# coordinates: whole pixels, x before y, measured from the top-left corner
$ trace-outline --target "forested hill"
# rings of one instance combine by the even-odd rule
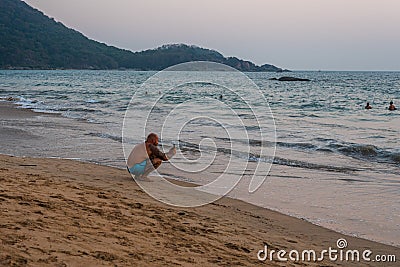
[[[138,52],[133,52],[114,47],[89,39],[82,34],[46,16],[40,11],[31,7],[21,0],[0,0],[0,68],[5,69],[21,68],[34,69],[126,69],[149,70],[160,70],[179,63],[191,61],[212,61],[226,64],[242,71],[283,71],[281,69],[269,64],[258,66],[251,62],[232,57],[227,58],[213,50],[181,44],[167,45],[154,49]]]

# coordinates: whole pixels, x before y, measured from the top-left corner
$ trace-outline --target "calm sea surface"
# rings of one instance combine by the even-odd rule
[[[246,125],[247,136],[236,138],[226,136],[220,125],[214,121],[198,119],[190,122],[182,129],[179,140],[164,137],[162,141],[167,147],[173,143],[177,144],[181,154],[174,160],[182,165],[195,163],[184,160],[201,158],[201,153],[213,153],[217,156],[215,165],[198,175],[183,175],[167,164],[162,171],[174,178],[204,184],[224,170],[231,157],[251,164],[260,161],[269,161],[273,163],[269,176],[262,186],[252,195],[240,187],[231,192],[230,196],[301,218],[334,230],[394,245],[400,247],[400,110],[390,112],[387,108],[391,100],[400,109],[400,72],[293,72],[288,75],[310,79],[310,82],[279,82],[268,79],[284,75],[273,73],[245,73],[258,86],[268,102],[276,127],[276,139],[261,139],[257,132],[258,128],[249,121]],[[122,126],[125,113],[133,95],[154,72],[118,71],[0,71],[0,99],[14,97],[22,108],[29,108],[39,112],[60,114],[61,116],[44,116],[39,113],[37,117],[28,120],[8,119],[2,122],[5,129],[19,130],[32,135],[28,142],[21,134],[1,144],[0,153],[28,156],[72,158],[124,168],[124,155],[122,149]],[[195,83],[167,92],[159,85],[136,96],[132,103],[134,116],[145,121],[147,117],[139,111],[141,106],[151,105],[159,97],[152,120],[153,125],[163,125],[163,114],[170,112],[174,106],[179,106],[181,113],[196,113],[197,118],[225,116],[230,128],[235,131],[235,119],[209,104],[197,108],[180,105],[188,99],[214,99],[241,111],[236,115],[244,121],[250,116],[240,99],[227,89],[209,84]],[[200,82],[205,75],[225,76],[225,72],[175,72],[175,78],[190,76]],[[262,145],[272,147],[276,144],[276,153],[273,159],[265,158],[257,152]],[[132,145],[143,138],[139,134],[127,141]],[[232,89],[241,90],[241,85],[232,81]],[[367,101],[372,105],[371,111],[363,109]],[[203,139],[214,140],[202,145],[201,150],[199,144]],[[250,154],[244,152],[246,144],[250,144]],[[236,150],[231,149],[232,142],[239,144]]]

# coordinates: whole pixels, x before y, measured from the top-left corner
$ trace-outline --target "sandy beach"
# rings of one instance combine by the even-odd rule
[[[0,216],[0,267],[199,266],[364,267],[400,267],[400,52],[400,36],[394,34],[400,26],[400,1],[340,1],[336,0],[280,1],[97,1],[95,6],[88,1],[0,0]]]
[[[309,249],[320,251],[336,244],[336,239],[345,238],[352,249],[369,249],[378,254],[399,254],[398,248],[342,235],[306,222],[236,200],[225,198],[213,204],[191,209],[171,207],[154,200],[144,193],[124,170],[67,160],[23,158],[1,155],[0,160],[1,245],[0,266],[193,266],[249,266],[264,265],[271,266],[287,266],[287,263],[274,261],[261,262],[257,260],[257,253],[266,243],[272,249],[302,250]],[[290,266],[374,266],[372,263],[337,263],[326,261],[315,263],[291,263]],[[385,264],[375,266],[391,266]]]
[[[258,261],[257,254],[266,244],[269,250],[287,250],[313,250],[319,252],[330,247],[337,250],[336,241],[341,238],[347,239],[348,249],[370,250],[376,255],[399,255],[399,248],[341,234],[312,224],[303,220],[291,217],[238,200],[223,198],[215,203],[196,208],[182,208],[169,206],[153,199],[141,190],[125,170],[66,159],[32,158],[0,155],[0,239],[0,266],[260,266],[397,266],[394,263],[358,262],[331,261],[326,257],[322,262],[294,261],[287,262],[275,260]],[[19,120],[39,114],[29,110],[17,109],[11,104],[2,102],[0,106],[2,118]],[[24,135],[28,138],[37,138],[26,132],[16,132],[12,128],[1,125],[0,134],[4,142],[15,142],[14,135]]]

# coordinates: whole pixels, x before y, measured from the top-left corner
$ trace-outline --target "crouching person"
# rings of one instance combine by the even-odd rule
[[[158,143],[159,139],[156,133],[150,133],[144,143],[137,144],[132,150],[128,158],[127,163],[127,169],[131,174],[135,175],[135,179],[146,179],[148,174],[159,167],[163,161],[167,161],[173,157],[176,153],[176,148],[174,147],[170,149],[168,153],[165,154],[158,149]]]

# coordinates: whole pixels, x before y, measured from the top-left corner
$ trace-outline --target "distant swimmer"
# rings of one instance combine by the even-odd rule
[[[388,109],[391,111],[393,111],[397,109],[393,103],[393,101],[391,101]]]
[[[223,99],[223,95],[222,94],[219,96],[219,100],[222,100]]]
[[[370,106],[369,102],[367,102],[365,108],[366,109],[372,109],[372,106]]]

